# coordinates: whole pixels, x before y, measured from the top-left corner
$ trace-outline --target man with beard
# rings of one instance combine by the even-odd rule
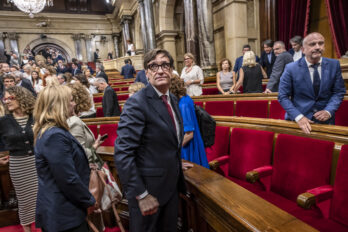
[[[289,120],[295,120],[304,133],[310,134],[311,129],[311,123],[328,124],[334,124],[335,120],[334,116],[343,99],[346,90],[342,76],[339,62],[338,60],[321,57],[324,51],[325,45],[324,37],[319,33],[315,32],[306,36],[303,41],[303,52],[305,56],[297,61],[287,65],[280,80],[278,100],[287,113],[285,117]]]

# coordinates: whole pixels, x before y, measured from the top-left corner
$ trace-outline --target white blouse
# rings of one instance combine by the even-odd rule
[[[38,83],[35,83],[35,85],[33,87],[36,93],[38,93],[44,88],[43,83],[41,79],[39,79]]]
[[[200,80],[200,84],[192,84],[186,87],[187,91],[187,95],[192,96],[198,96],[202,95],[202,86],[200,86],[204,83],[204,79],[203,70],[198,66],[196,65],[195,64],[189,72],[186,72],[187,68],[186,66],[182,71],[181,76],[181,77],[184,81],[185,82],[189,81]]]

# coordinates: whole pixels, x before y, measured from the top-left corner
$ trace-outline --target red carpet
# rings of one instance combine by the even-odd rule
[[[4,227],[0,228],[0,232],[23,232],[22,226],[18,225],[14,225],[16,226],[12,226]],[[117,227],[113,228],[107,228],[103,231],[106,232],[120,232],[120,229]],[[32,227],[32,232],[41,232],[41,230],[39,229],[34,229],[34,224]]]

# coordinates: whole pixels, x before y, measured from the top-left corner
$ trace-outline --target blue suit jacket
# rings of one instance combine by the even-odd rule
[[[185,188],[184,180],[181,165],[181,147],[183,135],[183,126],[176,98],[170,93],[171,104],[179,122],[180,136],[179,141],[166,106],[155,91],[150,83],[145,88],[141,90],[128,99],[124,106],[120,119],[117,132],[118,136],[115,142],[115,153],[114,158],[116,167],[130,206],[135,207],[139,207],[135,197],[143,193],[147,190],[150,194],[157,198],[161,206],[165,204],[171,197],[179,191],[184,192]]]
[[[125,79],[132,78],[134,78],[133,74],[134,75],[136,73],[133,66],[129,64],[127,64],[123,66],[121,70],[121,75],[123,75]]]
[[[148,80],[145,73],[145,70],[142,70],[138,72],[136,76],[135,82],[141,82],[146,86],[148,84]]]
[[[322,110],[327,110],[333,116],[325,123],[334,124],[334,115],[341,103],[346,91],[341,72],[339,61],[334,59],[322,58],[321,71],[321,82],[319,94],[315,97],[313,86],[305,59],[304,57],[295,62],[287,64],[280,80],[278,99],[283,108],[286,110],[286,119],[294,120],[299,114],[302,114],[309,119],[312,119],[315,112]]]
[[[38,189],[36,211],[36,226],[43,228],[47,231],[53,232],[67,230],[79,226],[86,218],[88,207],[93,205],[95,201],[88,189],[89,183],[90,170],[87,158],[84,150],[78,141],[67,131],[57,127],[53,127],[45,132],[42,136],[37,138],[35,147],[36,165],[38,176],[38,181],[39,185]]]

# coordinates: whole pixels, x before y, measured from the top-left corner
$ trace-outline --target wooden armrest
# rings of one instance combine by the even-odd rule
[[[262,167],[254,169],[253,170],[246,173],[246,180],[251,183],[255,183],[257,181],[261,178],[272,175],[273,171],[273,167],[269,165],[267,165]]]
[[[306,209],[308,209],[310,208],[317,203],[323,202],[323,201],[331,199],[333,194],[333,187],[330,185],[324,185],[326,186],[322,186],[308,190],[304,193],[300,194],[297,199],[297,204],[302,207]]]
[[[308,192],[300,194],[297,198],[297,204],[303,208],[305,209],[309,209],[314,205],[316,204],[316,198],[314,194]]]
[[[209,164],[211,170],[217,170],[217,168],[224,164],[226,164],[229,159],[230,158],[226,155],[227,156],[222,156],[217,158],[217,159],[210,161]]]

